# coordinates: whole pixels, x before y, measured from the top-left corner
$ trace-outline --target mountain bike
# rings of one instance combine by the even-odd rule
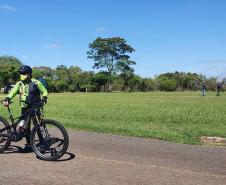
[[[31,131],[30,137],[30,141],[31,147],[33,151],[39,159],[43,160],[52,161],[56,160],[60,158],[64,155],[67,150],[69,144],[69,140],[67,132],[63,126],[58,122],[54,120],[48,119],[44,119],[44,112],[43,107],[44,103],[40,102],[33,103],[30,107],[27,112],[20,116],[14,119],[13,115],[10,109],[10,104],[7,108],[9,114],[10,124],[4,117],[0,116],[0,153],[2,153],[9,148],[11,142],[16,142],[21,141],[29,124],[35,119],[36,124],[33,123],[34,125]]]

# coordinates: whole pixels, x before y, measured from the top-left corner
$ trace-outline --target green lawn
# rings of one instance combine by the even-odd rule
[[[199,92],[178,92],[174,93],[152,92],[146,93],[78,93],[50,94],[48,102],[45,108],[46,117],[55,119],[59,121],[68,128],[73,128],[85,130],[110,133],[133,136],[152,138],[156,138],[180,143],[199,144],[199,137],[203,135],[214,136],[221,136],[226,137],[226,95],[224,94],[217,98],[214,93],[208,93],[206,97],[201,97]],[[12,107],[15,115],[19,115],[18,104],[16,100]],[[0,109],[1,115],[6,116],[6,111],[2,106]],[[0,99],[4,98],[1,94]]]

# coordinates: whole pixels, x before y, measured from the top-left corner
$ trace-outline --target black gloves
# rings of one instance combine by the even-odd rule
[[[10,99],[11,98],[7,97],[2,101],[10,101]]]
[[[47,97],[45,96],[43,96],[42,101],[43,104],[46,104],[47,102]]]
[[[9,106],[10,102],[10,98],[6,97],[2,102],[4,106]]]

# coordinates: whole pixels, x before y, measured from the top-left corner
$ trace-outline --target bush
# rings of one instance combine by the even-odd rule
[[[176,80],[165,78],[161,78],[163,79],[159,79],[159,90],[162,91],[175,91],[177,87],[177,83]]]

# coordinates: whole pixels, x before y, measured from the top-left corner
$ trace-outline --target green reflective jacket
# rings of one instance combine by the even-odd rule
[[[33,93],[31,88],[37,88],[42,94],[42,96],[48,96],[48,94],[47,90],[40,81],[35,79],[31,79],[31,82],[26,83],[21,81],[18,81],[15,86],[10,92],[7,97],[10,99],[13,99],[19,92],[20,96],[20,106],[23,107],[27,107],[27,104],[25,102],[29,96]],[[36,97],[34,98],[37,98],[37,94]],[[31,86],[33,85],[34,87]],[[40,97],[40,92],[39,95]],[[31,83],[32,81],[32,85]]]

